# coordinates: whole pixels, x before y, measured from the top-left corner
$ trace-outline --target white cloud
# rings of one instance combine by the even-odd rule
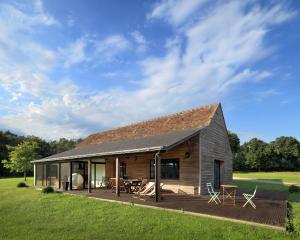
[[[94,37],[86,35],[74,41],[64,48],[60,48],[60,56],[63,62],[65,67],[68,68],[74,65],[79,63],[88,62],[95,66],[104,63],[108,63],[113,61],[125,51],[130,49],[131,45],[130,41],[126,39],[123,35],[112,35],[100,40]]]
[[[0,60],[6,60],[0,62],[0,86],[11,94],[10,112],[0,119],[0,126],[7,127],[46,138],[73,137],[83,136],[91,132],[179,110],[192,106],[214,101],[242,82],[256,82],[272,75],[271,71],[253,69],[252,65],[270,54],[270,47],[265,44],[265,38],[271,29],[294,16],[293,12],[280,3],[276,3],[262,7],[254,1],[244,3],[244,1],[222,1],[215,3],[205,11],[197,12],[190,5],[182,7],[182,4],[195,4],[190,2],[168,1],[167,7],[152,12],[152,18],[165,18],[169,16],[173,27],[177,29],[178,25],[188,22],[184,28],[166,42],[166,54],[160,54],[161,57],[148,57],[139,62],[143,75],[137,88],[130,90],[117,86],[107,90],[100,90],[86,93],[70,80],[54,79],[47,72],[61,61],[68,67],[81,63],[98,64],[102,62],[110,63],[122,53],[135,48],[124,35],[118,34],[99,39],[95,37],[85,36],[76,40],[57,53],[53,50],[48,49],[37,43],[31,45],[32,53],[28,51],[22,52],[18,39],[22,32],[22,40],[28,47],[32,41],[26,38],[25,29],[20,25],[9,25],[8,22],[0,23],[1,32],[10,33],[10,41],[1,35],[0,40],[4,47],[0,47]],[[138,33],[131,36],[141,44],[144,40]],[[18,54],[14,55],[16,50],[20,50],[27,61],[21,61]],[[202,15],[190,20],[190,16],[198,13]],[[41,20],[39,24],[46,25]],[[177,11],[182,10],[177,16]]]
[[[86,37],[81,37],[83,38],[80,38],[70,44],[66,48],[62,49],[60,49],[61,56],[64,62],[64,66],[68,68],[69,67],[75,64],[77,64],[87,60],[86,51],[85,53],[86,49],[88,43]]]
[[[110,62],[111,61],[121,53],[127,50],[131,47],[131,43],[122,35],[116,34],[117,35],[112,35],[104,39],[99,41],[95,41],[95,50],[100,59],[100,61]]]
[[[199,7],[207,2],[207,0],[163,0],[155,6],[152,12],[148,15],[148,19],[160,18],[165,20],[176,26],[182,23],[196,11]]]
[[[54,25],[60,23],[55,18],[46,12],[45,12],[42,0],[34,0],[33,3],[34,3],[34,7],[36,14],[34,18],[37,20],[35,21],[42,23],[46,25]]]
[[[261,102],[266,98],[273,96],[281,95],[280,94],[280,92],[278,90],[274,89],[266,89],[268,90],[260,91],[256,92],[254,95],[256,96],[256,100],[259,102]]]
[[[147,48],[148,43],[143,35],[138,31],[133,31],[131,34],[131,35],[136,43],[137,44],[137,48],[136,48],[138,52],[145,52]]]

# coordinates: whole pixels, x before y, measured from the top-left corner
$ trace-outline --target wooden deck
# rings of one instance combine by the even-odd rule
[[[236,206],[209,204],[207,202],[209,198],[208,196],[203,196],[183,195],[171,193],[163,193],[161,202],[156,202],[152,197],[144,200],[134,197],[134,194],[121,193],[119,198],[109,190],[98,189],[89,194],[86,190],[74,190],[68,193],[88,196],[108,200],[120,201],[128,203],[159,207],[165,209],[179,210],[181,211],[227,218],[237,220],[269,225],[271,226],[284,227],[287,210],[286,203],[287,193],[271,190],[262,190],[258,192],[257,197],[253,200],[258,208],[255,210],[248,204],[244,209],[242,206],[245,202],[240,193],[248,191],[239,189],[237,198],[236,199]]]

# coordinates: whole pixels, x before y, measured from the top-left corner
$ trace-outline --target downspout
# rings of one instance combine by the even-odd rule
[[[155,158],[155,201],[157,202],[159,201],[160,191],[160,160],[159,156],[160,152],[159,150],[155,155],[154,160]]]

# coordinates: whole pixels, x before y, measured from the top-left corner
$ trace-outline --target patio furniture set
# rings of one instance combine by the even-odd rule
[[[215,204],[219,204],[223,203],[223,205],[236,205],[236,194],[237,186],[233,185],[220,185],[221,189],[220,190],[222,191],[214,191],[214,189],[211,183],[207,183],[207,187],[210,197],[208,203],[210,203],[214,202]],[[244,193],[242,195],[246,200],[245,204],[241,207],[245,207],[248,203],[256,210],[256,206],[252,200],[253,199],[255,195],[257,190],[257,186],[252,194]],[[222,202],[219,197],[222,193]]]
[[[119,182],[119,189],[121,192],[125,192],[129,194],[134,194],[134,197],[137,197],[142,199],[143,200],[145,196],[146,197],[151,197],[155,195],[155,183],[153,182],[149,182],[148,179],[127,178],[125,179],[120,177]],[[116,178],[110,178],[107,184],[108,188],[110,188],[114,193],[117,187],[116,182]],[[161,182],[160,187],[161,189],[163,185]]]

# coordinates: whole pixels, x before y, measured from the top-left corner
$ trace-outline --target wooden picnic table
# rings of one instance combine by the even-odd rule
[[[235,201],[237,186],[235,185],[221,185],[222,191],[223,201],[223,205],[235,205]],[[229,201],[225,201],[226,199],[231,200]]]
[[[124,181],[126,188],[127,193],[132,193],[131,188],[132,186],[137,187],[141,182],[142,184],[142,180],[138,179],[124,179]]]

